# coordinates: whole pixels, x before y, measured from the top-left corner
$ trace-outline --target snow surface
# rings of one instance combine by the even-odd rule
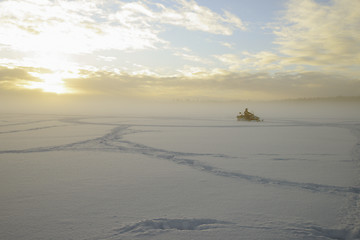
[[[112,116],[98,115],[2,114],[0,121],[0,240],[30,240],[66,239],[89,240],[142,239],[353,239],[360,239],[360,190],[359,173],[360,151],[360,118],[357,114],[336,116],[330,114],[314,114],[300,118],[295,111],[281,117],[269,111],[264,111],[265,122],[237,122],[234,116],[210,113],[166,116],[119,115]]]

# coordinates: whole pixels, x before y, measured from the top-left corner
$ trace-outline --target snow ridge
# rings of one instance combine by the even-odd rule
[[[228,225],[234,223],[212,219],[201,218],[197,219],[178,219],[160,218],[155,219],[143,220],[142,221],[127,225],[119,229],[114,229],[115,232],[110,238],[117,238],[120,236],[143,236],[141,237],[154,235],[169,231],[199,231],[217,228],[224,228]],[[109,239],[109,237],[105,238]]]
[[[322,227],[313,226],[309,228],[314,234],[315,235],[332,239],[343,240],[353,240],[360,239],[360,227],[359,227],[352,229],[347,228],[337,229],[322,228]]]
[[[67,125],[54,125],[52,126],[48,126],[42,127],[32,128],[21,130],[16,130],[6,131],[0,132],[0,134],[15,133],[21,132],[32,131],[40,130],[44,129],[53,128],[65,126]]]
[[[214,219],[177,219],[159,218],[157,219],[145,220],[134,224],[128,225],[118,230],[119,234],[130,232],[137,232],[144,231],[152,229],[166,230],[170,229],[179,230],[203,230],[213,228],[223,227],[227,224],[230,224],[230,222],[216,220]]]
[[[175,164],[185,165],[198,170],[219,176],[244,180],[259,184],[276,186],[297,188],[314,192],[319,192],[333,194],[360,193],[360,187],[354,186],[346,187],[320,184],[299,182],[270,178],[247,174],[239,172],[226,171],[221,169],[191,158],[195,156],[207,156],[224,158],[228,158],[232,157],[222,154],[205,154],[182,152],[172,151],[150,147],[145,145],[125,140],[123,140],[123,136],[135,132],[130,129],[131,125],[123,125],[117,124],[117,127],[113,128],[110,132],[98,138],[81,141],[63,145],[17,150],[10,150],[0,151],[0,154],[19,153],[47,152],[54,151],[115,151],[127,152],[137,154],[141,154],[156,158],[174,162]],[[356,148],[355,149],[353,154],[359,154],[360,150],[360,147]],[[356,146],[360,146],[359,141]],[[359,158],[359,156],[354,156],[354,158]],[[87,123],[80,123],[83,124],[89,124]],[[73,121],[79,123],[79,121]]]

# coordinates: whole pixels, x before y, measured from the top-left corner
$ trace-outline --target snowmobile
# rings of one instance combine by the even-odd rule
[[[252,113],[248,112],[247,108],[246,108],[244,113],[243,115],[240,111],[239,114],[238,116],[237,114],[237,120],[240,121],[254,121],[258,122],[262,121],[259,117]]]

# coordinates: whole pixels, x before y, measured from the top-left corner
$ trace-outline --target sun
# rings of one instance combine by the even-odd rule
[[[67,94],[75,92],[67,87],[64,80],[68,78],[74,78],[78,77],[78,69],[70,62],[65,58],[63,54],[59,53],[53,53],[47,52],[44,54],[39,54],[33,57],[33,64],[47,70],[45,71],[40,71],[30,72],[28,73],[35,77],[40,81],[34,81],[30,83],[23,87],[30,89],[39,89],[44,92],[60,94]]]
[[[54,93],[58,94],[62,94],[71,93],[72,91],[66,88],[65,83],[64,85],[63,77],[62,73],[56,72],[55,73],[39,74],[33,74],[37,77],[43,81],[36,82],[32,82],[30,85],[26,86],[26,88],[31,89],[40,89],[44,92]]]

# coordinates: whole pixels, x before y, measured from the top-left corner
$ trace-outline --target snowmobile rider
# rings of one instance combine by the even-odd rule
[[[248,111],[248,108],[246,108],[244,114],[246,116],[252,116],[253,114]]]

